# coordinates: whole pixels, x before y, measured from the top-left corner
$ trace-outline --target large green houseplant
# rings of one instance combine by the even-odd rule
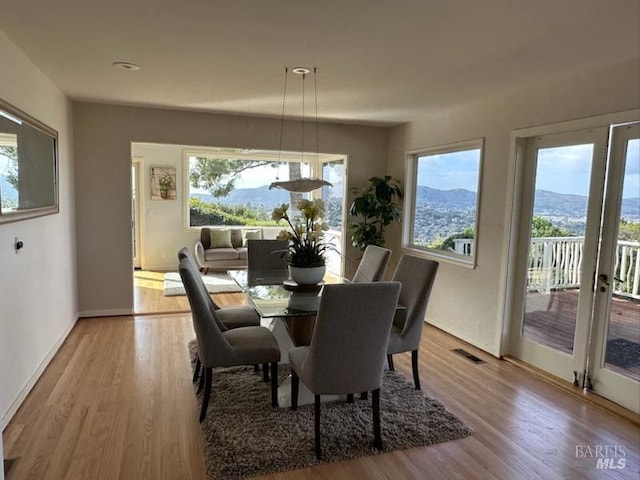
[[[350,228],[352,232],[352,245],[362,251],[369,245],[384,246],[384,228],[395,221],[399,221],[401,217],[401,210],[394,200],[403,198],[402,186],[400,181],[390,176],[374,177],[369,179],[369,185],[361,189],[351,205],[350,210],[350,215],[362,219],[354,223]]]

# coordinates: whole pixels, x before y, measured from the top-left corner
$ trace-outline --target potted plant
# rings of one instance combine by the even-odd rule
[[[278,236],[278,240],[289,240],[289,246],[284,254],[287,259],[292,280],[301,285],[312,285],[321,282],[326,270],[325,251],[335,248],[331,244],[324,241],[324,232],[329,229],[328,225],[321,220],[324,215],[324,205],[321,199],[315,200],[302,200],[297,204],[301,215],[292,221],[288,214],[289,204],[283,204],[272,211],[272,219],[278,223],[284,219],[288,224],[291,230],[282,230]]]
[[[159,177],[158,182],[161,198],[165,199],[168,198],[168,194],[169,190],[174,188],[174,182],[172,177],[169,173],[165,172]]]
[[[350,216],[361,217],[362,221],[352,224],[352,245],[362,251],[369,245],[384,246],[384,228],[394,221],[400,221],[401,213],[400,209],[394,202],[395,198],[402,199],[403,195],[401,182],[390,176],[370,178],[368,186],[359,191],[360,195],[355,198],[350,208]]]

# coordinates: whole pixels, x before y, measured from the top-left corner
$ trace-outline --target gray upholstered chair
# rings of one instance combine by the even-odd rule
[[[204,392],[200,416],[200,422],[205,418],[212,386],[213,368],[245,365],[270,364],[271,368],[271,402],[274,407],[278,405],[277,394],[277,381],[278,363],[280,359],[280,349],[275,338],[269,329],[260,326],[240,327],[229,330],[224,325],[217,317],[216,310],[212,310],[207,299],[208,295],[201,290],[198,286],[199,279],[189,264],[187,259],[182,259],[180,263],[179,270],[189,300],[200,360],[204,369]]]
[[[222,324],[225,330],[241,327],[260,325],[260,319],[258,315],[252,307],[244,305],[221,307],[217,305],[208,292],[199,272],[199,269],[193,256],[187,247],[182,247],[177,253],[179,261],[186,258],[186,265],[193,270],[195,276],[198,280],[196,287],[200,290],[207,299],[208,308],[216,311],[216,317]],[[193,376],[193,382],[197,381],[200,375],[201,365],[200,359],[198,354],[196,361]],[[201,389],[204,384],[204,379],[202,376],[200,384]],[[267,374],[265,371],[265,378]]]
[[[355,392],[372,392],[374,442],[375,448],[382,449],[382,442],[380,428],[380,410],[379,398],[388,338],[397,304],[401,286],[399,282],[372,282],[325,285],[321,299],[310,346],[295,347],[289,351],[289,361],[292,371],[291,408],[296,410],[300,379],[315,395],[315,451],[317,459],[321,458],[320,425],[320,396],[324,394],[351,394]]]
[[[397,310],[388,343],[387,356],[389,369],[394,370],[392,354],[411,351],[413,377],[416,390],[421,390],[418,368],[418,353],[427,305],[438,268],[439,262],[405,254],[401,258],[394,272],[392,280],[400,282],[403,286],[400,295],[399,304],[406,306],[406,310]]]
[[[391,254],[391,250],[372,245],[368,245],[365,250],[352,280],[352,282],[371,282],[382,281],[388,265]]]
[[[285,255],[289,242],[285,240],[257,240],[249,239],[247,242],[247,248],[248,270],[287,270],[287,261]]]

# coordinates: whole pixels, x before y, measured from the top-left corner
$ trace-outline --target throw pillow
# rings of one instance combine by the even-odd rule
[[[210,248],[210,239],[209,230],[211,230],[207,227],[202,227],[200,233],[200,237],[202,245],[205,250]]]
[[[262,238],[262,230],[245,230],[243,233],[244,240],[243,242],[243,246],[247,246],[247,240],[251,239],[252,240],[261,240]]]
[[[237,248],[242,246],[243,242],[242,230],[240,229],[231,229],[231,241],[233,248]]]
[[[231,238],[231,234],[230,230],[226,229],[223,230],[219,229],[210,229],[209,232],[210,238],[211,248],[232,248]]]

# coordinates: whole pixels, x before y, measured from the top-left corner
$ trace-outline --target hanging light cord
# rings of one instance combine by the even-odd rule
[[[317,88],[317,68],[315,67],[313,68],[314,76],[314,84],[315,106],[315,125],[316,147],[316,160],[319,155],[319,148],[318,125],[318,111]]]
[[[301,163],[304,163],[304,142],[305,110],[305,84],[306,74],[302,74],[302,121],[301,144]]]
[[[278,173],[280,168],[283,137],[283,131],[285,111],[285,106],[287,87],[288,67],[285,66],[284,77],[284,82],[282,108],[280,127],[279,141],[278,158]],[[278,180],[279,175],[277,175],[275,180]]]

